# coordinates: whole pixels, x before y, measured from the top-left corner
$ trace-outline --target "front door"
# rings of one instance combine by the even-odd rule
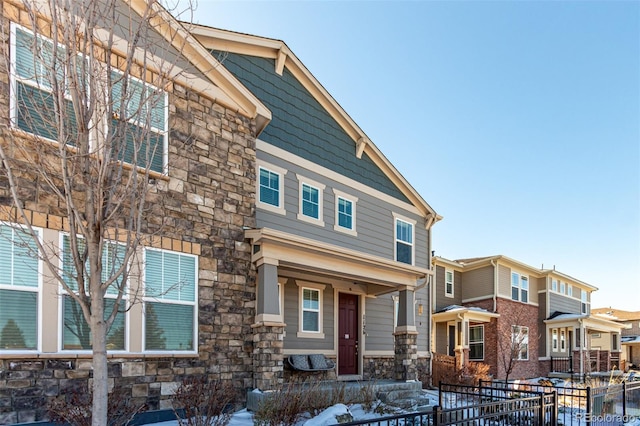
[[[338,349],[338,375],[353,375],[358,374],[358,316],[358,304],[359,296],[351,294],[339,293]]]

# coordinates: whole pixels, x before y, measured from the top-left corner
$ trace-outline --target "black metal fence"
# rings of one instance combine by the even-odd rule
[[[575,372],[573,365],[573,357],[550,357],[550,371],[560,373],[567,373],[574,374]]]

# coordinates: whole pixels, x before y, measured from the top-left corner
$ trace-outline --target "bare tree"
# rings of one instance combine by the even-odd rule
[[[167,30],[164,14],[168,13],[154,1],[128,2],[116,0],[15,0],[3,8],[6,72],[11,74],[11,107],[1,107],[4,112],[0,152],[1,167],[0,190],[5,195],[0,201],[22,227],[30,242],[25,244],[39,257],[73,306],[64,326],[84,347],[89,343],[93,354],[93,425],[107,425],[107,352],[109,339],[122,339],[122,328],[118,326],[108,334],[117,317],[135,298],[126,285],[140,245],[162,226],[162,215],[151,215],[149,200],[154,189],[153,178],[165,172],[167,153],[166,141],[168,106],[166,89],[176,76],[180,49],[167,49],[174,34]],[[48,246],[38,238],[31,212],[56,213],[65,219],[64,251]],[[19,24],[10,26],[9,18]],[[153,216],[153,225],[146,219]]]
[[[497,357],[498,367],[502,367],[505,377],[505,381],[508,381],[510,376],[518,362],[527,360],[532,356],[529,343],[530,339],[526,318],[522,311],[516,311],[516,313],[501,315],[497,323]]]

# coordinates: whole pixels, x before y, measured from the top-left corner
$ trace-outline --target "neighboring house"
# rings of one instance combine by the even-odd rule
[[[625,370],[628,368],[640,369],[640,311],[626,311],[612,308],[602,308],[592,309],[592,314],[601,316],[608,320],[617,322],[625,326],[622,331],[621,340],[622,352],[621,369]],[[601,336],[592,336],[592,346],[606,347],[608,343]]]
[[[148,409],[171,408],[171,394],[182,379],[205,374],[214,379],[231,380],[239,390],[252,386],[253,362],[252,357],[255,292],[255,271],[251,259],[254,247],[245,240],[244,228],[255,228],[255,137],[270,120],[270,111],[200,45],[165,11],[158,9],[165,31],[156,52],[175,59],[175,80],[164,89],[163,103],[153,113],[158,118],[158,157],[151,170],[154,188],[149,220],[164,216],[166,225],[139,252],[146,260],[142,273],[131,277],[130,289],[153,288],[161,279],[180,273],[181,294],[155,298],[145,297],[117,320],[109,335],[110,385],[123,386],[135,402],[146,402]],[[92,372],[90,342],[70,329],[74,308],[37,258],[26,253],[4,178],[0,182],[0,358],[0,424],[25,422],[43,419],[49,400],[75,392],[86,393]],[[14,138],[33,138],[34,134],[50,137],[37,122],[24,122],[21,108],[29,108],[19,93],[45,91],[30,79],[27,66],[33,63],[31,20],[19,2],[2,2],[3,53],[1,110],[15,112],[11,128],[5,129]],[[22,189],[25,206],[43,242],[66,256],[66,217],[53,198],[26,187]],[[123,27],[114,29],[119,50],[111,57],[126,56],[127,26],[142,25],[140,13],[150,2],[122,2]],[[38,45],[50,43],[46,37],[38,37]],[[148,83],[142,79],[129,82],[142,86]],[[37,23],[46,29],[46,16]],[[9,139],[0,139],[6,149]],[[37,109],[28,111],[37,118]]]
[[[539,269],[500,255],[490,257],[450,260],[435,256],[433,262],[436,278],[432,310],[434,352],[456,357],[457,366],[461,367],[470,361],[480,361],[491,366],[490,374],[503,379],[511,366],[510,378],[531,377],[548,374],[553,371],[584,373],[609,370],[612,365],[617,365],[620,351],[620,325],[590,313],[591,293],[597,289],[593,286],[552,269]],[[606,348],[592,349],[588,342],[593,334],[605,335],[610,343]]]
[[[256,225],[244,232],[252,247],[252,260],[258,271],[257,296],[254,338],[262,343],[254,347],[255,388],[272,389],[293,373],[282,360],[293,354],[322,354],[335,360],[337,378],[389,378],[412,380],[417,378],[418,368],[427,374],[430,355],[428,317],[431,239],[431,227],[440,218],[282,41],[198,26],[190,29],[211,52],[274,113],[272,120],[256,141]]]

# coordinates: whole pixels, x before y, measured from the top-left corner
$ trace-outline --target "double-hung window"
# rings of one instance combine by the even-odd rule
[[[449,270],[445,270],[445,296],[450,297],[454,297],[454,275],[453,271]]]
[[[512,271],[511,278],[512,300],[519,301],[526,303],[528,302],[528,298],[529,286],[528,277]]]
[[[257,188],[257,207],[279,214],[285,214],[284,201],[284,178],[286,170],[276,166],[258,160],[257,175],[258,175],[256,184]]]
[[[146,351],[181,351],[192,352],[196,350],[197,300],[197,260],[195,256],[162,250],[146,248],[145,252],[144,267],[144,290],[145,294],[144,313],[144,347]]]
[[[57,140],[59,136],[57,129],[59,123],[54,115],[57,92],[53,93],[53,87],[57,86],[65,91],[66,101],[62,102],[67,111],[59,113],[67,129],[66,134],[71,136],[76,125],[75,115],[70,98],[66,92],[66,81],[65,76],[67,71],[56,65],[63,63],[59,59],[54,61],[54,55],[59,57],[65,55],[65,48],[44,37],[34,35],[31,31],[12,23],[12,37],[11,62],[12,66],[11,81],[11,115],[13,125],[17,128],[49,140]],[[68,140],[63,142],[72,145],[74,141]]]
[[[304,338],[312,338],[319,339],[324,338],[323,325],[323,293],[325,286],[321,284],[313,283],[309,282],[297,281],[299,289],[299,325],[297,337]]]
[[[40,279],[39,263],[37,246],[30,233],[18,226],[0,223],[0,351],[13,350],[38,350],[39,318],[38,314]]]
[[[123,140],[125,143],[118,147],[117,157],[125,162],[160,173],[166,172],[167,146],[167,128],[168,100],[166,92],[162,91],[139,80],[116,71],[111,71],[111,104],[113,108],[113,114],[111,126],[113,132],[119,132],[117,136],[113,135],[116,140]]]
[[[414,261],[414,231],[415,221],[395,216],[395,259],[396,261],[408,264],[413,265]]]
[[[551,289],[553,292],[557,292],[558,290],[558,281],[556,279],[552,279],[552,285]]]
[[[296,176],[299,182],[299,210],[298,219],[318,225],[324,226],[323,217],[323,192],[325,188],[325,185],[306,178],[299,175]]]
[[[512,328],[512,355],[513,359],[520,360],[528,360],[528,327],[522,326],[517,326],[513,325]]]
[[[61,299],[62,305],[62,350],[90,350],[92,346],[92,337],[89,325],[86,321],[80,306],[66,291]],[[104,311],[105,318],[113,311],[120,288],[125,293],[118,308],[118,312],[107,334],[107,350],[126,350],[127,325],[126,304],[126,289],[119,278],[108,288],[105,295]],[[102,264],[101,283],[105,282],[116,274],[123,264],[125,248],[122,244],[107,242],[104,246],[102,254]],[[63,275],[65,283],[73,292],[78,292],[78,272],[75,267],[71,250],[71,243],[69,235],[62,235]],[[80,255],[86,250],[86,245],[83,239],[77,238],[78,245],[77,250]],[[86,265],[85,283],[85,292],[88,292],[88,276],[91,272]]]
[[[484,358],[484,329],[483,325],[478,325],[474,326],[469,326],[469,359],[475,361],[482,361]]]
[[[335,196],[335,223],[334,230],[346,233],[356,236],[356,206],[357,198],[345,194],[335,189],[333,189]]]

